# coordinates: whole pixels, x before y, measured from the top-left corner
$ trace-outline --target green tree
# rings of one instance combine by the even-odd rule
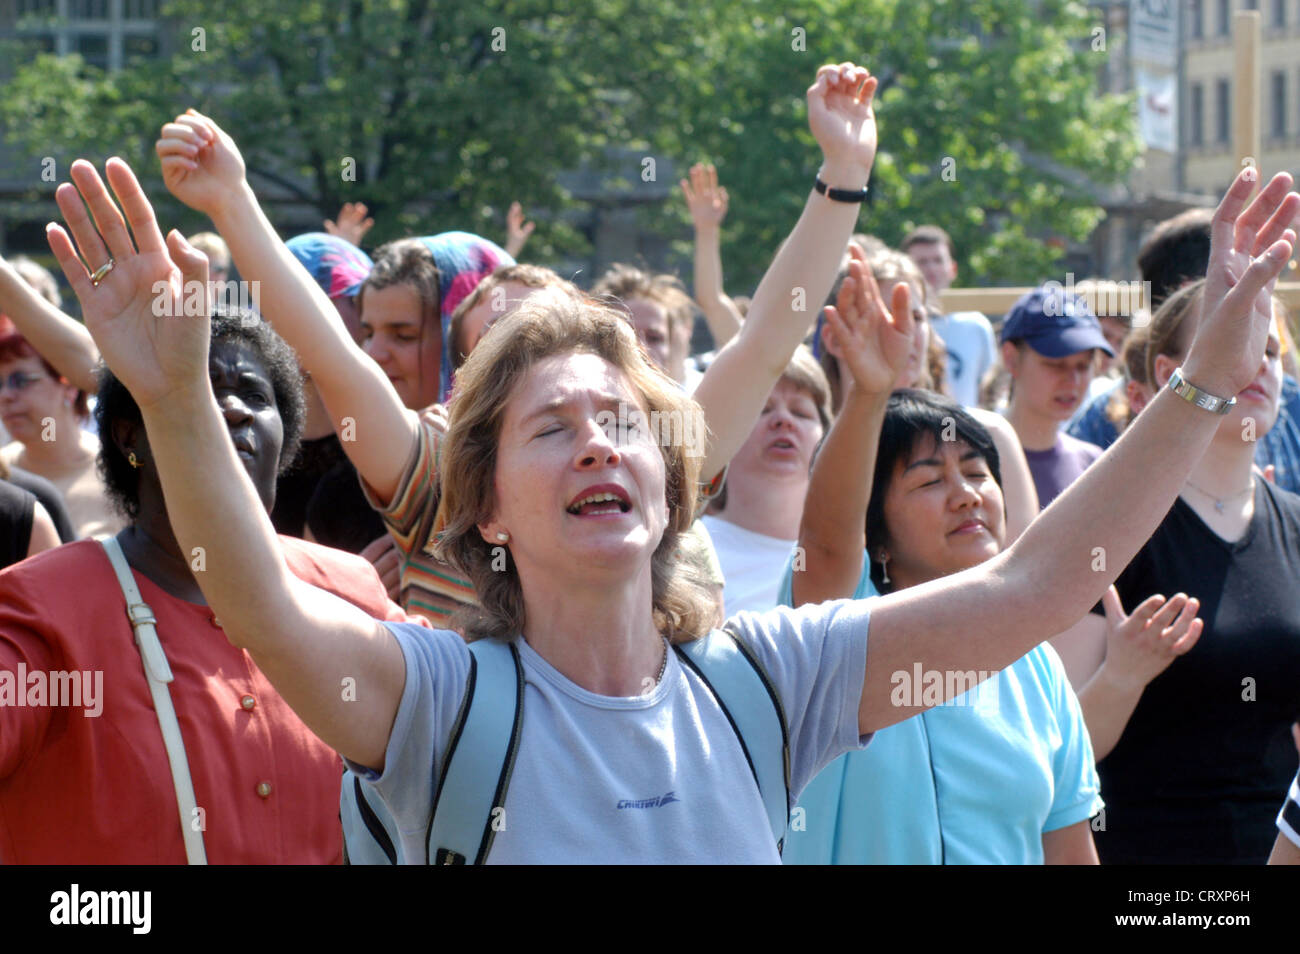
[[[815,172],[816,148],[807,130],[803,94],[821,63],[852,59],[883,79],[877,105],[882,144],[860,227],[894,244],[914,224],[932,220],[948,229],[958,246],[966,281],[1036,281],[1050,276],[1062,240],[1083,240],[1103,216],[1089,188],[1122,180],[1139,151],[1129,98],[1097,95],[1097,78],[1108,53],[1097,49],[1096,14],[1069,0],[797,0],[779,4],[749,0],[618,0],[435,2],[431,0],[263,0],[230,10],[194,0],[164,4],[174,53],[106,76],[72,58],[40,57],[20,65],[0,95],[5,136],[35,155],[104,157],[115,152],[156,175],[152,144],[160,124],[190,104],[226,123],[243,149],[255,189],[273,185],[331,218],[343,201],[365,200],[378,221],[372,240],[461,228],[500,237],[505,208],[516,197],[548,219],[526,253],[536,261],[583,248],[584,238],[568,227],[576,202],[560,185],[560,173],[582,167],[602,169],[608,186],[642,207],[643,227],[676,241],[677,264],[689,269],[686,215],[679,197],[664,203],[665,181],[701,158],[715,162],[733,198],[723,238],[729,290],[751,290],[797,215]],[[657,181],[646,182],[642,156],[657,159]]]

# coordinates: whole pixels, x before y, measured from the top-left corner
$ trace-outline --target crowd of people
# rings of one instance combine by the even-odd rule
[[[363,252],[369,212],[350,204],[318,231],[282,240],[263,211],[232,133],[193,109],[161,124],[156,147],[168,193],[212,221],[212,233],[163,232],[134,172],[121,159],[73,163],[47,238],[83,318],[63,312],[58,281],[29,258],[0,265],[0,863],[902,863],[1300,863],[1300,606],[1291,595],[1300,558],[1300,400],[1288,313],[1273,286],[1294,252],[1300,203],[1290,176],[1241,171],[1215,211],[1193,210],[1154,228],[1136,264],[1153,293],[1147,310],[1107,307],[1095,288],[1043,281],[995,324],[979,312],[943,312],[959,254],[939,225],[918,226],[894,246],[855,229],[876,153],[875,76],[850,62],[819,69],[806,98],[821,164],[802,212],[751,297],[725,291],[722,233],[730,199],[713,166],[696,165],[680,186],[695,229],[694,285],[629,264],[614,265],[586,289],[520,256],[535,226],[512,205],[504,245],[461,230],[403,238]],[[691,353],[698,315],[714,348]],[[257,300],[227,295],[232,274]]]

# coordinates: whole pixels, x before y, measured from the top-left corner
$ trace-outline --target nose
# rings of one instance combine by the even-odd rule
[[[783,406],[778,406],[770,412],[768,420],[768,427],[773,430],[778,430],[783,427],[790,430],[794,430],[794,419],[792,414],[789,409]]]
[[[621,459],[616,443],[595,418],[587,422],[579,440],[579,447],[575,463],[579,469],[585,470],[617,465]]]
[[[982,497],[975,485],[969,478],[959,472],[954,476],[952,488],[950,495],[950,504],[953,510],[977,507],[982,501]]]
[[[242,423],[252,419],[253,415],[246,402],[236,395],[230,392],[218,398],[219,407],[228,426]]]
[[[389,362],[391,357],[389,349],[386,344],[382,343],[381,335],[373,334],[363,343],[363,349],[375,362],[381,366],[385,365]]]

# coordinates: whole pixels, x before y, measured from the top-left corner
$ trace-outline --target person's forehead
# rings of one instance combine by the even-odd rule
[[[947,256],[947,247],[943,242],[914,242],[908,249],[908,254],[914,258],[942,258]]]
[[[211,374],[251,374],[264,379],[270,380],[269,369],[263,356],[248,343],[237,339],[222,339],[213,342],[210,349],[209,368]]]
[[[421,303],[418,290],[408,284],[397,284],[378,289],[368,288],[364,290],[361,302],[363,309],[363,319],[367,324],[388,323],[419,322],[421,316],[420,307]]]
[[[900,459],[897,465],[898,470],[904,470],[919,461],[936,458],[943,458],[950,455],[959,460],[972,456],[984,457],[980,451],[963,438],[959,437],[953,440],[942,440],[930,431],[924,431],[916,435],[909,452]]]
[[[659,303],[649,299],[641,298],[630,298],[625,303],[626,307],[636,325],[655,324],[667,324],[667,313],[665,308]]]
[[[623,372],[600,356],[588,352],[548,356],[533,364],[510,400],[506,413],[506,421],[518,422],[546,408],[569,403],[624,401],[638,403],[631,383]]]
[[[34,355],[10,355],[0,361],[0,369],[6,372],[21,370],[44,370],[40,358]]]

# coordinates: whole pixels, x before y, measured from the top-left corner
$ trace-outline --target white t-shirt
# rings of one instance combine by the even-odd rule
[[[724,611],[729,616],[741,611],[763,612],[778,605],[779,589],[786,565],[798,540],[784,540],[749,531],[718,516],[705,516],[700,519],[708,530],[724,576]]]
[[[958,312],[931,320],[932,328],[944,342],[948,357],[947,366],[949,392],[963,406],[980,406],[979,391],[981,380],[996,359],[996,345],[991,325],[982,313],[974,311]]]
[[[735,733],[708,688],[670,652],[663,678],[648,696],[602,697],[571,683],[521,639],[517,643],[525,675],[522,733],[504,808],[504,828],[496,833],[488,859],[492,864],[639,863],[780,863],[759,791]],[[817,772],[841,753],[863,747],[870,738],[859,736],[858,713],[864,677],[870,601],[843,601],[734,617],[735,630],[769,675],[788,720],[792,793],[797,794]],[[465,690],[471,654],[457,633],[397,623],[387,624],[403,650],[407,678],[388,745],[383,775],[352,763],[348,765],[389,809],[399,829],[398,862],[424,864],[434,785]]]

